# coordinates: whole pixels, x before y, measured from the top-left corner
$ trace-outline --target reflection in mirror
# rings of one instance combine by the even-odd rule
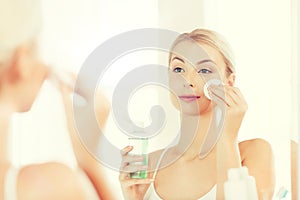
[[[227,38],[235,53],[238,75],[236,83],[242,90],[247,99],[249,107],[240,131],[240,141],[252,138],[261,138],[269,141],[274,150],[276,175],[274,198],[281,187],[285,187],[290,192],[290,179],[292,179],[293,192],[296,196],[297,186],[297,139],[292,142],[291,160],[292,176],[290,176],[290,152],[288,135],[290,128],[290,110],[291,94],[290,79],[291,73],[289,68],[290,54],[290,9],[296,7],[290,5],[291,1],[296,4],[297,0],[286,1],[260,0],[244,1],[228,0],[224,1],[216,0],[192,0],[188,3],[181,1],[166,0],[162,1],[147,1],[131,0],[131,4],[121,0],[101,1],[97,0],[79,1],[75,3],[70,0],[61,1],[57,0],[47,1],[45,13],[48,23],[46,27],[47,48],[48,56],[52,55],[51,59],[65,66],[72,66],[72,70],[76,71],[89,53],[99,44],[112,36],[128,30],[145,27],[154,27],[167,28],[181,33],[190,31],[198,27],[211,29],[219,32]],[[49,157],[69,163],[75,163],[69,146],[66,130],[60,117],[53,117],[53,108],[60,104],[53,98],[46,98],[41,98],[41,104],[51,102],[51,106],[44,106],[46,110],[41,113],[33,113],[34,117],[46,115],[45,122],[52,121],[51,127],[43,127],[46,131],[40,133],[38,128],[31,128],[19,130],[15,127],[15,131],[21,133],[17,140],[14,136],[15,145],[13,158],[20,166],[36,161],[43,161]],[[156,55],[148,55],[143,51],[135,57],[131,54],[115,63],[116,73],[109,77],[108,88],[105,92],[110,96],[114,84],[122,77],[126,67],[132,67],[155,62]],[[148,113],[148,108],[158,100],[153,88],[148,88],[149,96],[141,95],[132,97],[133,106],[143,101],[142,108],[138,110],[141,115],[134,115],[142,119],[144,113]],[[127,138],[114,125],[111,115],[107,125],[107,134],[120,148],[127,144]],[[116,193],[121,195],[117,172],[107,169],[111,173],[110,180]],[[157,149],[169,142],[168,138],[165,133],[155,138],[153,149]],[[178,124],[172,123],[167,131],[169,135],[177,131]],[[39,155],[31,153],[32,157],[28,156],[36,145],[41,149]],[[299,128],[291,130],[292,133],[300,133]],[[38,124],[33,126],[44,126],[40,118]],[[298,100],[294,99],[293,107],[297,105]],[[187,15],[181,13],[188,9]],[[299,19],[299,15],[293,18]],[[63,39],[59,40],[61,34]],[[54,149],[52,143],[56,144]],[[299,77],[292,80],[299,80]],[[66,21],[69,25],[65,26]],[[300,92],[295,89],[293,91]]]
[[[214,0],[210,0],[202,1],[203,4],[194,6],[198,8],[199,12],[189,12],[188,19],[181,17],[180,12],[186,5],[181,5],[179,9],[175,11],[177,4],[170,0],[166,0],[160,4],[160,24],[162,28],[168,28],[180,32],[187,32],[196,27],[202,26],[219,32],[226,37],[232,47],[235,54],[236,67],[237,71],[236,85],[242,90],[247,100],[249,106],[239,134],[240,141],[255,138],[262,138],[268,141],[272,146],[275,158],[275,171],[276,177],[274,195],[275,199],[281,188],[285,188],[289,193],[291,192],[290,159],[290,140],[289,136],[290,131],[291,107],[291,73],[290,69],[291,61],[291,24],[289,23],[291,18],[291,1],[286,1],[276,2],[269,0],[263,1],[255,0],[246,2],[231,0],[224,1]],[[200,12],[202,16],[197,16]]]

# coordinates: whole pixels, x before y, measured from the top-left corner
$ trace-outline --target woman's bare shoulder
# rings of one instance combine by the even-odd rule
[[[239,148],[241,152],[244,152],[256,150],[268,150],[268,151],[272,150],[271,144],[266,140],[264,139],[258,138],[254,138],[256,139],[252,139],[239,142]]]
[[[258,190],[259,196],[265,196],[268,200],[273,196],[275,187],[275,176],[274,157],[272,149],[271,144],[265,140],[261,139],[251,139],[253,140],[242,141],[239,145],[241,157],[242,165],[247,167],[249,171],[249,174],[255,178],[256,184]]]
[[[66,198],[84,199],[85,195],[83,190],[81,189],[79,180],[77,175],[75,171],[66,165],[61,163],[49,162],[49,163],[29,165],[22,168],[19,173],[17,186],[18,190],[18,194],[26,199],[55,199],[57,198],[61,199]]]
[[[271,144],[267,141],[263,139],[257,138],[256,139],[252,139],[243,141],[239,143],[239,148],[242,161],[245,161],[245,159],[249,160],[262,158],[266,160],[267,161],[273,158],[273,152]]]

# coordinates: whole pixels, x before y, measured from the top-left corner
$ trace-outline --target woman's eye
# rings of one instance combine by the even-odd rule
[[[180,73],[185,72],[183,68],[177,67],[173,69],[173,72],[178,73]]]
[[[200,69],[198,72],[198,73],[207,74],[212,73],[212,71],[208,69],[202,68],[204,69]]]

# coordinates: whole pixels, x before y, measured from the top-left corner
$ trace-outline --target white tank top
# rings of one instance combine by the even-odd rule
[[[7,172],[6,174],[4,186],[4,200],[17,200],[17,183],[19,171],[19,169],[12,167],[10,167]]]
[[[164,200],[156,193],[154,185],[154,182],[152,182],[149,187],[146,193],[145,192],[144,200]],[[215,200],[216,198],[216,185],[214,185],[212,189],[210,191],[200,198],[197,200]],[[162,153],[160,157],[156,166],[155,171],[153,175],[153,179],[155,179],[157,172],[163,157],[167,151],[168,149],[167,147]]]

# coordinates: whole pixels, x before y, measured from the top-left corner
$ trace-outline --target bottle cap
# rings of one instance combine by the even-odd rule
[[[228,171],[228,179],[231,180],[239,180],[241,177],[241,169],[239,168],[230,168]]]
[[[248,177],[249,176],[248,172],[248,168],[244,166],[243,167],[237,168],[230,168],[228,171],[228,179],[232,180],[243,179]]]

